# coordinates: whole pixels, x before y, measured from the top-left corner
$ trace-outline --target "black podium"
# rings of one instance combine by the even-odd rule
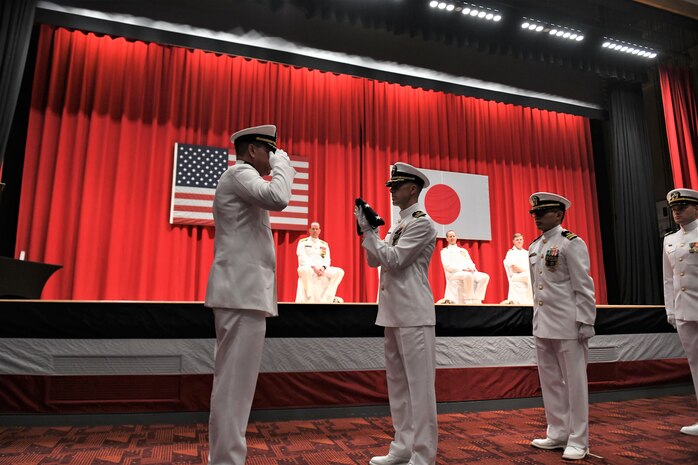
[[[62,266],[57,265],[21,260],[5,257],[0,257],[0,298],[11,298],[40,299],[45,284],[50,276]]]

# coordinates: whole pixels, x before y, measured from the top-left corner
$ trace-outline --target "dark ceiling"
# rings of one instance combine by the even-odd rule
[[[589,62],[618,65],[619,57],[600,49],[599,45],[605,35],[653,48],[659,51],[663,59],[685,61],[689,59],[688,51],[698,45],[698,21],[629,0],[498,0],[472,3],[499,9],[504,19],[499,24],[466,18],[461,15],[431,8],[428,0],[264,0],[249,3],[265,4],[272,13],[289,7],[299,9],[308,18],[318,18],[339,23],[347,23],[367,29],[387,30],[398,35],[403,34],[429,41],[441,42],[458,47],[471,47],[492,53],[504,53],[551,61],[565,61],[582,66],[590,66]],[[571,44],[521,30],[520,26],[522,17],[533,18],[556,24],[568,26],[584,31],[586,39],[580,44]],[[460,7],[464,2],[459,1],[439,0]],[[627,60],[630,66],[637,61]]]
[[[107,2],[94,0],[57,0],[60,4],[118,13],[125,13],[173,22],[182,22],[216,31],[225,31],[235,27],[249,28],[270,34],[280,30],[300,44],[315,32],[312,24],[323,24],[321,31],[331,25],[383,32],[459,48],[471,48],[479,52],[549,63],[597,73],[606,77],[640,80],[648,61],[609,52],[599,47],[604,35],[656,49],[662,59],[686,65],[690,62],[689,50],[698,47],[698,21],[682,16],[628,0],[490,0],[472,3],[499,9],[504,17],[499,23],[470,19],[461,15],[431,8],[428,0],[157,0],[146,1],[120,0]],[[584,31],[585,41],[578,43],[550,39],[544,34],[529,33],[520,29],[521,17],[529,17],[575,28]],[[290,27],[299,17],[311,23],[302,25],[303,31],[292,32]],[[443,0],[459,7],[464,2]]]

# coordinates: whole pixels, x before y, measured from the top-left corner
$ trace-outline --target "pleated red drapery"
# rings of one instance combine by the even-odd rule
[[[698,172],[696,158],[698,146],[698,110],[692,85],[690,69],[676,67],[669,65],[660,65],[659,72],[665,121],[674,186],[687,188],[698,189]]]
[[[347,301],[375,301],[378,274],[367,266],[354,228],[353,199],[361,194],[388,218],[390,203],[385,181],[389,165],[400,160],[425,168],[489,175],[492,241],[465,242],[479,268],[492,276],[486,302],[497,303],[506,297],[507,285],[502,262],[514,231],[522,232],[530,242],[538,234],[528,213],[527,195],[536,190],[551,190],[568,196],[573,204],[565,224],[589,244],[598,302],[606,303],[606,295],[588,121],[582,117],[505,104],[255,60],[42,26],[33,88],[16,250],[26,250],[28,259],[64,265],[46,286],[43,299],[203,300],[213,249],[213,229],[168,224],[174,142],[228,146],[230,132],[251,125],[273,123],[279,127],[280,146],[289,152],[310,158],[310,219],[321,222],[323,238],[330,243],[333,263],[347,271],[338,293]],[[296,288],[296,245],[304,233],[276,230],[279,300],[293,301]],[[436,300],[444,294],[445,282],[438,254],[443,245],[440,240],[429,273]]]
[[[591,274],[597,286],[597,301],[606,303],[606,291],[596,195],[595,179],[588,120],[577,116],[417,89],[382,82],[366,81],[366,125],[364,186],[373,188],[365,197],[380,200],[376,204],[379,211],[389,211],[390,199],[384,193],[383,180],[390,162],[401,160],[422,168],[485,175],[489,178],[492,241],[460,241],[469,251],[479,270],[491,275],[486,302],[498,303],[507,297],[508,284],[502,262],[507,249],[511,247],[513,232],[523,232],[527,243],[539,235],[529,214],[528,196],[535,191],[557,192],[569,198],[573,205],[566,215],[564,226],[575,232],[587,242],[591,257]],[[447,244],[440,238],[433,256],[429,276],[436,298],[442,297],[446,285],[439,251]],[[378,290],[369,286],[367,299]]]

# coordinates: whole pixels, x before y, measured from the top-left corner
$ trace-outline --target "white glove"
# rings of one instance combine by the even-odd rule
[[[276,164],[280,163],[284,163],[290,166],[290,159],[288,155],[285,151],[281,149],[277,149],[274,153],[270,155],[270,159],[269,159],[272,169]]]
[[[355,206],[354,211],[355,216],[358,224],[361,231],[365,233],[372,230],[372,228],[365,216],[362,208],[358,206]]]
[[[676,329],[676,325],[675,316],[672,314],[668,314],[667,317],[667,322],[675,329]]]
[[[584,324],[580,324],[578,331],[578,342],[582,342],[589,339],[595,335],[594,325]]]

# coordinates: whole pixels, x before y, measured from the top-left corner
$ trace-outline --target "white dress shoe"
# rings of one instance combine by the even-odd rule
[[[391,454],[384,456],[380,456],[374,457],[370,460],[369,465],[409,465],[410,461],[410,457],[405,458],[396,456]]]
[[[557,441],[550,438],[546,438],[544,439],[534,439],[531,443],[532,446],[538,448],[547,450],[560,449],[566,449],[566,441]]]
[[[562,458],[570,460],[579,460],[583,459],[587,456],[589,452],[589,448],[584,448],[573,446],[567,446],[564,451]]]
[[[681,433],[694,436],[698,436],[698,423],[695,424],[690,426],[681,427],[680,431]]]

